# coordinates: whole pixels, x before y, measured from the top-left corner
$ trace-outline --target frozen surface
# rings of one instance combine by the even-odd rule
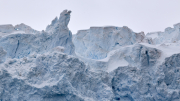
[[[124,27],[120,27],[109,26],[105,27],[92,27],[88,30],[82,30],[78,31],[78,33],[74,36],[73,41],[74,44],[76,48],[76,53],[81,54],[81,56],[92,59],[102,59],[106,57],[107,57],[107,53],[111,51],[112,50],[117,49],[118,47],[135,44],[135,43],[142,42],[145,36],[143,32],[139,33],[136,33],[132,31],[132,30],[125,26]],[[83,54],[82,52],[83,50]]]
[[[19,59],[8,59],[5,63],[0,65],[1,66],[0,71],[0,100],[5,101],[25,101],[23,100],[30,101],[108,101],[112,99],[113,95],[112,88],[103,83],[101,79],[92,75],[87,69],[85,64],[77,58],[68,55],[57,51],[52,51],[54,52],[38,55],[40,54],[33,54],[29,56],[31,57]]]
[[[174,28],[169,27],[164,30],[166,31],[162,32],[155,32],[149,33],[145,36],[147,37],[151,37],[153,39],[153,43],[156,44],[161,44],[169,42],[170,43],[175,43],[179,41],[180,39],[180,23],[177,24],[176,25],[175,23]]]
[[[72,34],[68,27],[71,11],[64,10],[57,19],[57,16],[47,27],[45,31],[38,31],[23,23],[15,26],[9,25],[0,25],[0,101],[180,101],[180,24],[175,24],[173,28],[167,27],[164,32],[153,32],[145,35],[143,32],[138,33],[134,32],[126,26],[122,27],[109,26],[105,27],[92,27],[87,30],[81,30],[76,34],[72,36]]]
[[[59,19],[57,20],[56,25],[51,24],[52,28],[51,30],[46,32],[44,31],[39,32],[24,24],[17,25],[13,28],[15,29],[19,29],[12,32],[11,30],[13,26],[7,25],[5,27],[6,29],[5,31],[10,33],[2,35],[0,39],[0,47],[3,47],[4,51],[5,49],[7,53],[6,57],[9,58],[22,58],[27,56],[32,53],[43,53],[52,50],[54,47],[59,46],[65,47],[64,48],[64,52],[70,55],[74,55],[74,46],[72,42],[72,35],[67,26],[68,22],[70,18],[70,12],[69,12],[66,10],[62,12]],[[10,26],[11,29],[8,29],[9,27]],[[4,27],[4,26],[2,27],[3,29]]]
[[[147,36],[153,39],[158,38],[158,32],[153,32],[155,33],[149,33]]]
[[[165,60],[165,56],[164,56],[162,51],[153,47],[147,47],[147,45],[138,44],[134,44],[134,45],[125,46],[115,50],[110,51],[107,56],[106,58],[99,60],[83,58],[84,57],[80,57],[82,61],[83,61],[90,65],[91,69],[96,71],[98,70],[102,70],[108,72],[110,72],[118,68],[118,67],[125,66],[141,67],[149,67],[154,66],[159,63],[160,63],[163,57]]]
[[[5,58],[5,57],[7,53],[1,46],[0,49],[0,63],[4,62]]]
[[[6,25],[0,25],[0,32],[3,33],[10,33],[16,30],[14,29],[13,25],[9,24]]]

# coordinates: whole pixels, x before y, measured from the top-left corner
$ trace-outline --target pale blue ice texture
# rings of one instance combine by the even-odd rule
[[[137,33],[134,32],[129,28],[125,26],[121,27],[110,26],[106,27],[91,27],[90,29],[86,30],[80,30],[73,38],[73,42],[76,48],[75,52],[78,54],[79,54],[84,57],[94,59],[102,59],[106,57],[107,57],[107,53],[111,51],[120,47],[128,45],[132,45],[139,42],[146,41],[145,38],[144,40],[145,35],[143,32]]]
[[[51,25],[49,25],[46,32],[45,31],[39,32],[24,24],[17,25],[14,27],[11,25],[4,25],[0,26],[0,31],[4,33],[5,31],[6,33],[14,31],[15,29],[15,34],[5,35],[0,38],[0,45],[7,53],[7,58],[21,58],[25,57],[34,52],[39,53],[43,53],[51,50],[57,46],[62,46],[65,48],[64,52],[70,55],[74,55],[74,46],[72,42],[72,34],[69,30],[67,26],[68,22],[69,24],[70,16],[70,12],[69,12],[65,10],[65,11],[62,12],[60,17],[58,20],[56,17],[56,22],[52,21]],[[5,30],[2,29],[7,29]]]
[[[147,37],[150,37],[155,36],[153,39],[154,44],[160,44],[168,42],[170,43],[174,43],[180,40],[180,23],[176,23],[178,24],[174,24],[174,28],[169,27],[164,30],[166,31],[162,32],[155,32],[149,33],[145,36]]]
[[[126,26],[122,27],[109,26],[105,27],[92,27],[87,30],[80,30],[72,39],[72,33],[67,27],[70,20],[70,15],[71,11],[64,10],[60,15],[60,18],[55,18],[50,25],[48,25],[45,31],[37,31],[28,26],[23,23],[15,26],[9,25],[0,25],[0,101],[180,101],[180,51],[176,50],[170,54],[167,50],[172,45],[178,49],[180,45],[180,24],[175,24],[173,28],[166,28],[164,32],[157,32],[149,33],[146,35],[142,32],[138,33],[134,32]]]

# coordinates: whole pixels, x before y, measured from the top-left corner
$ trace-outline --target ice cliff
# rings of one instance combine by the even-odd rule
[[[93,59],[102,59],[106,57],[108,52],[112,51],[110,50],[116,49],[119,47],[127,45],[131,45],[135,43],[142,42],[145,36],[146,35],[142,32],[140,33],[136,33],[132,31],[132,30],[125,26],[123,27],[118,27],[111,26],[107,27],[92,27],[88,30],[82,30],[78,31],[77,35],[74,36],[73,41],[76,47],[76,53],[81,55],[81,56]],[[82,52],[83,50],[83,54]],[[80,48],[81,47],[83,48]],[[92,51],[93,50],[95,51]]]
[[[164,32],[153,32],[145,35],[144,32],[135,32],[126,26],[120,27],[111,26],[101,27],[90,27],[90,29],[77,31],[79,32],[72,36],[72,34],[68,27],[71,11],[65,10],[60,14],[60,18],[56,17],[46,28],[46,30],[38,31],[22,23],[14,26],[9,24],[7,25],[0,25],[0,101],[180,101],[180,24],[175,24],[173,28],[167,27]]]
[[[14,27],[11,25],[1,25],[0,28],[1,35],[0,42],[0,47],[2,47],[7,53],[6,58],[21,58],[25,57],[34,52],[39,53],[43,53],[51,50],[57,46],[61,46],[65,48],[64,51],[66,53],[70,55],[73,55],[74,53],[74,46],[72,42],[72,35],[71,30],[70,32],[67,26],[67,25],[70,19],[70,12],[65,10],[65,11],[62,12],[60,17],[61,18],[57,19],[56,25],[53,25],[53,20],[52,23],[50,26],[53,26],[53,27],[51,30],[39,32],[24,24],[17,25]]]

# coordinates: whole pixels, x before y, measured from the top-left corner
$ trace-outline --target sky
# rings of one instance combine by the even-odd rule
[[[164,31],[165,28],[169,27],[173,27],[173,25],[180,22],[180,0],[0,0],[0,25],[7,24],[17,25],[18,24],[23,23],[30,26],[34,29],[39,30],[37,31],[45,30],[46,26],[51,23],[51,22],[56,16],[58,17],[63,10],[67,9],[72,11],[70,21],[68,26],[72,33],[76,34],[78,30],[88,29],[93,26],[119,26],[117,27],[127,26],[135,32],[139,32],[144,31],[145,33],[159,31]]]

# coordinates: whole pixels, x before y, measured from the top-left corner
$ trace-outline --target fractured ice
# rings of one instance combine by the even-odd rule
[[[100,27],[92,27],[86,30],[81,30],[76,34],[72,36],[72,34],[68,27],[71,11],[65,10],[61,13],[59,18],[55,18],[50,25],[48,25],[45,31],[38,31],[24,24],[23,23],[15,26],[9,25],[0,25],[0,101],[180,101],[180,24],[175,24],[173,28],[167,27],[164,32],[153,32],[145,35],[144,32],[135,33],[131,29],[125,26],[121,27],[112,26]]]

